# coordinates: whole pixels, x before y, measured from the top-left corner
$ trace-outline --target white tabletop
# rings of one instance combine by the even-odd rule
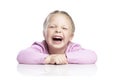
[[[35,76],[94,76],[96,74],[97,70],[97,66],[95,64],[83,65],[75,64],[61,65],[30,65],[18,64],[17,67],[17,71],[21,74]]]

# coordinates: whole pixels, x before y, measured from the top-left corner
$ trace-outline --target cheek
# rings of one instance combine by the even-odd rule
[[[69,40],[71,40],[73,37],[71,33],[67,33],[66,35],[66,39]]]
[[[70,36],[67,32],[65,35],[66,40],[69,40]]]
[[[47,39],[47,38],[49,35],[48,36],[49,32],[47,30],[43,32],[44,38]]]
[[[46,30],[45,35],[46,39],[47,38],[51,37],[52,33],[52,31],[50,30]]]

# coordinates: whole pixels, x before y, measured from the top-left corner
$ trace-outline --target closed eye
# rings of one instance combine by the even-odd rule
[[[49,28],[55,28],[55,26],[49,26]]]
[[[64,30],[68,30],[69,29],[65,27],[61,28]]]

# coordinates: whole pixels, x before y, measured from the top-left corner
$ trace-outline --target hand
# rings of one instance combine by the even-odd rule
[[[56,55],[49,55],[49,56],[45,58],[45,64],[55,64],[54,56]]]
[[[65,54],[53,54],[53,57],[55,64],[68,64],[67,59]]]
[[[67,59],[65,55],[66,54],[53,54],[49,55],[47,58],[46,56],[45,63],[48,64],[68,64]]]

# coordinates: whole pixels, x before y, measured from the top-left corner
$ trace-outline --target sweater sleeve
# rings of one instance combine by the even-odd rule
[[[49,54],[43,53],[43,48],[40,46],[36,45],[32,45],[32,46],[19,52],[18,56],[17,57],[17,61],[21,64],[44,64],[44,61],[45,57],[49,56],[47,55]]]
[[[97,58],[97,56],[95,52],[93,51],[81,48],[80,45],[76,44],[71,47],[69,47],[69,52],[66,53],[67,58],[68,62],[68,63],[72,63],[75,64],[73,63],[78,64],[94,64],[96,62]]]

